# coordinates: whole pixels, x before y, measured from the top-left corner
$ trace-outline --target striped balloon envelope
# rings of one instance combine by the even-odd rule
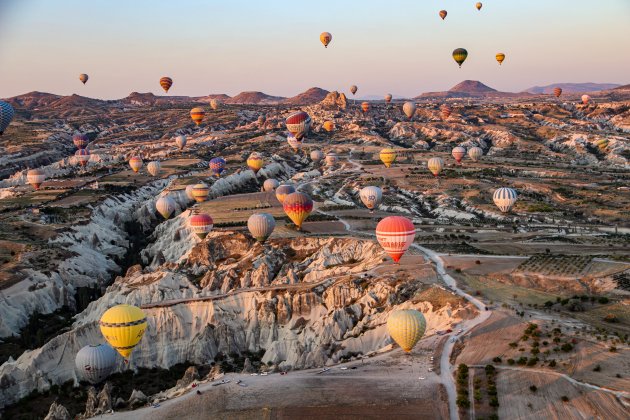
[[[439,15],[442,19],[443,20],[446,18],[447,14],[448,14],[446,10],[441,10],[439,13]]]
[[[27,173],[27,182],[36,190],[38,190],[43,182],[45,181],[46,177],[45,173],[42,170],[38,169],[32,169],[34,170],[29,170]]]
[[[400,216],[390,216],[381,220],[376,227],[376,236],[378,241],[388,255],[397,263],[398,263],[402,256],[414,241],[416,230],[412,222],[408,218]]]
[[[338,155],[334,152],[331,152],[327,153],[325,158],[327,166],[328,166],[332,167],[336,165],[338,161]]]
[[[369,102],[364,102],[361,104],[361,108],[363,112],[364,113],[365,113],[369,112],[370,108],[370,106]]]
[[[142,159],[138,156],[132,156],[129,161],[129,165],[134,172],[136,173],[140,170],[143,165],[143,163]]]
[[[364,205],[372,212],[382,201],[382,191],[379,187],[373,186],[366,186],[360,190],[359,196]]]
[[[168,92],[173,83],[173,80],[169,77],[162,77],[159,82],[161,87],[162,87],[165,92]]]
[[[164,219],[169,219],[170,217],[176,209],[177,206],[175,202],[170,196],[164,196],[159,198],[156,202],[156,209]]]
[[[396,151],[394,149],[390,148],[386,148],[381,150],[379,155],[380,159],[387,168],[391,167],[391,165],[395,162],[397,155]]]
[[[0,135],[4,134],[3,133],[14,118],[14,109],[10,104],[6,102],[0,101]]]
[[[89,161],[90,157],[90,152],[86,149],[80,149],[75,152],[75,157],[76,161],[79,165],[83,167],[87,165]]]
[[[259,213],[253,214],[248,218],[247,226],[253,238],[254,238],[259,242],[264,243],[267,239],[272,233],[275,228],[276,223],[274,218],[271,214],[265,213]]]
[[[100,383],[112,373],[115,369],[118,356],[117,352],[109,345],[105,344],[94,345],[85,346],[78,351],[75,357],[75,366],[81,380],[84,380],[94,384]]]
[[[558,98],[560,97],[563,91],[562,88],[558,87],[555,87],[553,91],[555,96]]]
[[[226,162],[223,158],[219,157],[214,157],[216,158],[211,159],[209,163],[209,167],[212,174],[217,177],[220,177],[221,173],[225,170]]]
[[[89,139],[87,135],[83,134],[75,134],[72,139],[74,145],[79,149],[83,149],[88,145],[89,141]]]
[[[295,192],[286,196],[283,201],[283,208],[288,217],[290,218],[297,227],[300,231],[303,223],[313,209],[313,201],[307,194],[299,192]]]
[[[213,220],[211,216],[205,213],[198,213],[191,216],[189,220],[189,225],[191,229],[202,241],[213,228]]]
[[[443,104],[440,108],[441,114],[443,120],[447,120],[450,116],[452,113],[452,108],[451,106],[447,104]]]
[[[430,158],[427,164],[428,168],[432,173],[436,178],[442,170],[444,166],[444,163],[442,159],[438,157]]]
[[[483,149],[479,148],[481,147],[473,147],[468,150],[468,156],[475,162],[477,162],[483,155]]]
[[[102,334],[108,343],[126,359],[130,356],[134,348],[141,340],[147,327],[147,321],[144,312],[138,307],[126,304],[121,304],[108,309],[102,316],[99,322],[100,329]]]
[[[405,352],[409,353],[424,334],[426,329],[426,320],[422,313],[416,310],[411,309],[407,310],[398,310],[394,311],[388,316],[387,325],[388,332],[392,338]]]
[[[195,201],[198,202],[203,202],[207,200],[209,195],[209,186],[204,183],[200,183],[195,185],[194,185],[192,189],[192,195]]]
[[[295,186],[284,184],[279,186],[278,186],[275,191],[277,200],[282,204],[283,204],[285,198],[296,191],[294,187]]]
[[[466,154],[466,150],[464,147],[458,146],[454,148],[453,147],[452,154],[453,158],[455,159],[457,163],[461,163],[461,162],[463,158]]]
[[[311,118],[306,112],[300,111],[290,115],[290,116],[286,118],[285,122],[287,130],[297,139],[300,140],[307,135],[311,125]]]
[[[509,212],[517,200],[518,195],[516,191],[511,188],[503,187],[496,190],[493,195],[493,200],[495,204],[501,211],[505,213]]]
[[[279,182],[275,179],[266,179],[263,184],[263,189],[266,193],[267,192],[275,191],[278,186],[279,186]]]
[[[462,48],[458,48],[453,51],[452,55],[454,60],[456,61],[460,68],[463,63],[466,59],[468,55],[468,53],[466,49]]]
[[[161,165],[159,161],[152,161],[147,164],[147,171],[150,175],[155,176],[156,176],[160,173],[161,169]]]
[[[264,162],[261,155],[259,153],[255,152],[248,157],[247,162],[248,167],[255,173],[253,174],[257,174],[260,169],[264,166]]]
[[[205,115],[205,111],[202,108],[196,107],[190,111],[191,118],[196,125],[199,126],[203,120]]]

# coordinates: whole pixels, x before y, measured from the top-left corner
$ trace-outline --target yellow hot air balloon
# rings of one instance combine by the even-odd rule
[[[250,169],[256,174],[264,165],[264,162],[261,155],[257,152],[253,152],[249,157],[247,160],[247,164]]]
[[[197,108],[193,108],[190,112],[191,117],[194,123],[198,126],[199,126],[204,118],[205,114],[205,112],[202,108],[196,107]]]
[[[481,2],[477,2],[475,6],[478,9],[476,10],[481,10],[482,6],[483,6]]]
[[[442,159],[438,157],[434,157],[434,158],[429,159],[427,164],[428,168],[433,174],[436,178],[442,170],[444,166],[444,163]]]
[[[121,304],[108,309],[102,316],[99,322],[100,329],[102,334],[108,343],[126,359],[129,357],[134,348],[141,340],[147,326],[147,321],[144,312],[138,307],[126,304]]]
[[[458,48],[454,50],[452,54],[453,58],[458,64],[460,68],[463,63],[466,59],[468,54],[466,49],[462,48]]]
[[[505,58],[505,54],[503,53],[497,53],[496,55],[496,59],[499,64],[501,65]]]
[[[143,164],[142,158],[138,156],[132,156],[129,161],[129,165],[134,172],[136,173],[139,171]]]
[[[334,130],[334,123],[331,121],[325,121],[323,125],[323,128],[328,132],[330,132]]]
[[[387,328],[389,333],[392,338],[405,352],[409,353],[424,334],[426,329],[426,320],[422,313],[416,310],[410,309],[408,310],[398,310],[391,313],[388,318],[387,323]]]
[[[381,160],[387,168],[391,167],[391,166],[394,162],[397,156],[396,151],[393,149],[389,148],[385,148],[380,151],[380,158]]]
[[[320,40],[325,47],[327,48],[332,39],[332,35],[328,32],[322,32],[320,35]]]

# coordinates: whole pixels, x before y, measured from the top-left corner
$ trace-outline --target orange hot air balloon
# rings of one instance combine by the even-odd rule
[[[205,115],[205,111],[201,108],[198,107],[194,108],[189,112],[194,123],[198,126],[200,125],[203,120]]]
[[[172,79],[169,77],[162,77],[159,82],[161,86],[164,90],[167,93],[173,83]]]
[[[298,230],[301,230],[302,223],[306,219],[313,209],[313,201],[307,194],[299,192],[295,192],[286,196],[283,201],[283,208],[288,217],[292,220],[297,227]]]
[[[141,157],[137,156],[132,156],[129,161],[129,165],[134,172],[137,173],[143,165],[143,161],[142,161]]]
[[[449,118],[452,113],[452,108],[451,106],[447,104],[443,104],[440,108],[441,113],[442,117],[443,120],[447,120]]]
[[[553,90],[555,96],[558,98],[561,96],[563,90],[561,89],[563,88],[557,87]]]
[[[475,6],[478,9],[476,10],[481,10],[482,6],[483,6],[481,2],[477,2]]]
[[[86,84],[87,80],[88,82],[89,76],[86,74],[80,74],[79,79],[83,84]]]
[[[503,53],[497,53],[496,55],[496,59],[499,64],[501,65],[505,58],[505,54]]]
[[[195,201],[200,203],[205,201],[208,199],[210,190],[209,189],[208,185],[204,183],[201,183],[194,185],[192,189],[192,195]]]
[[[325,47],[327,48],[332,39],[332,35],[328,32],[322,32],[320,35],[320,40]]]
[[[264,166],[264,162],[261,155],[259,153],[255,152],[251,154],[247,160],[247,164],[250,169],[256,174],[257,174],[260,169]]]
[[[205,213],[200,213],[198,214],[194,214],[190,217],[189,221],[189,225],[191,229],[202,241],[213,228],[213,220],[211,216]]]
[[[361,108],[364,113],[366,113],[368,112],[370,108],[370,104],[368,102],[364,102],[361,104]]]
[[[324,121],[323,128],[328,132],[330,132],[334,130],[334,125],[332,121],[326,121],[325,123]]]
[[[445,19],[447,15],[447,11],[445,10],[441,10],[439,13],[439,15],[442,19],[443,20]]]
[[[383,219],[379,222],[376,228],[376,235],[379,243],[390,257],[397,263],[414,241],[416,230],[411,220],[405,217],[399,216],[391,216]]]

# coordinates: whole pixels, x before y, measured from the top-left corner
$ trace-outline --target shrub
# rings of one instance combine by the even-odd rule
[[[532,393],[536,393],[537,389],[538,389],[535,385],[531,385],[529,388]]]
[[[475,264],[480,265],[481,263],[481,261],[480,260],[476,260],[475,263]]]
[[[498,363],[502,363],[502,361],[501,357],[497,357],[499,356],[493,358],[493,362]]]
[[[567,402],[569,401],[569,397],[565,395],[560,398],[562,400],[560,401]]]
[[[556,366],[556,362],[555,359],[551,359],[549,362],[549,366],[551,367],[555,367]]]
[[[609,299],[606,297],[603,296],[598,298],[598,303],[602,304],[606,304],[609,303]]]
[[[515,360],[511,358],[509,358],[508,360],[507,358],[507,362],[509,365],[513,365],[515,364]]]
[[[597,365],[594,369],[593,367],[593,371],[598,372],[602,371],[601,370],[601,366],[599,365]]]
[[[610,352],[616,352],[617,350],[618,349],[614,346],[611,346],[609,349]]]
[[[569,352],[569,351],[573,350],[573,345],[570,343],[565,343],[561,346],[561,350],[565,352]]]
[[[493,407],[499,407],[499,402],[497,397],[495,396],[493,397],[491,397],[490,400],[489,405]]]

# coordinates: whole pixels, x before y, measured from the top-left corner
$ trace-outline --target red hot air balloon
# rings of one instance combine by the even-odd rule
[[[311,118],[306,112],[300,111],[290,115],[285,122],[287,130],[298,140],[300,140],[306,135],[307,135],[311,125]]]
[[[164,91],[167,93],[173,83],[173,80],[169,77],[162,77],[159,82]]]
[[[205,213],[200,213],[198,214],[194,214],[190,217],[189,221],[189,225],[191,229],[202,241],[213,228],[213,220],[211,216]]]
[[[292,220],[297,227],[298,230],[301,230],[302,223],[306,219],[313,209],[313,201],[308,195],[300,192],[295,192],[286,196],[283,201],[283,208],[288,217]]]
[[[402,256],[414,241],[416,230],[411,220],[401,216],[391,216],[383,219],[379,222],[376,228],[376,234],[378,242],[393,260],[398,263]]]

